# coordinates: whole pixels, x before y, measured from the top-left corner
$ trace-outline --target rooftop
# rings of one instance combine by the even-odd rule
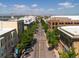
[[[20,20],[24,20],[24,24],[29,24],[33,22],[34,20],[35,22],[35,16],[25,16],[18,19]]]
[[[2,35],[15,29],[16,28],[8,28],[10,29],[6,28],[2,28],[4,29],[0,29],[0,35]]]
[[[66,18],[66,17],[72,20],[79,20],[79,16],[51,16],[54,17],[61,17]]]
[[[63,32],[69,36],[73,38],[79,38],[79,26],[61,26],[63,27],[59,27],[58,29]]]

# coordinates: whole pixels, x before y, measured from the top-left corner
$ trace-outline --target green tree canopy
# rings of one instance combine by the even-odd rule
[[[75,53],[74,48],[70,48],[69,51],[65,52],[64,51],[61,53],[59,53],[61,58],[75,58],[78,54]]]

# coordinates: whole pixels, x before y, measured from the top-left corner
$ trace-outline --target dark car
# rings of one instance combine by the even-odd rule
[[[26,57],[30,56],[30,54],[26,54],[22,57],[24,58],[28,58]]]
[[[36,34],[38,31],[38,29],[36,29],[35,32]]]
[[[27,48],[24,53],[25,54],[29,54],[29,52],[30,52]]]
[[[49,47],[48,49],[50,52],[53,48],[54,47]]]
[[[26,48],[24,54],[28,54],[32,51],[34,50],[31,48]]]
[[[36,44],[37,40],[38,39],[34,38],[31,43],[31,45],[32,45]]]

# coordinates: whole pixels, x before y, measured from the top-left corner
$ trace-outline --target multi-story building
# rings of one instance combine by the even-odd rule
[[[20,18],[19,19],[19,20],[23,20],[24,22],[24,29],[27,29],[27,26],[31,26],[33,23],[34,22],[36,21],[36,16],[25,16]]]
[[[7,21],[0,21],[0,28],[16,28],[17,33],[22,32],[23,32],[24,28],[24,24],[22,20],[12,19],[11,19]]]
[[[18,35],[19,33],[24,31],[24,22],[22,20],[18,20],[13,18],[14,19],[10,19],[6,21],[0,21],[0,57],[10,57],[12,51],[16,44],[20,41]]]
[[[13,50],[15,46],[19,41],[17,33],[15,28],[8,28],[10,29],[6,28],[2,28],[1,30],[0,28],[0,58],[9,57],[13,57],[10,55],[13,55]]]
[[[79,57],[79,30],[79,26],[61,26],[63,27],[58,27],[58,29],[60,32],[60,39],[63,43],[64,44],[64,48],[71,48],[72,46],[75,50],[75,53],[78,54],[77,57]],[[67,50],[68,50],[69,49],[67,49]]]
[[[35,20],[36,22],[36,16],[26,16],[19,18],[19,20],[23,20],[25,25],[28,25],[34,22]]]
[[[57,25],[57,27],[62,26],[73,25],[74,26],[75,25],[79,25],[79,20],[78,19],[76,20],[73,19],[73,21],[71,18],[65,17],[52,17],[48,22],[49,27],[51,28],[55,28]]]

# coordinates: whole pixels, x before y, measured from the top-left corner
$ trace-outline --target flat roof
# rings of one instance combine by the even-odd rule
[[[51,16],[54,17],[66,17],[71,19],[72,20],[79,20],[79,15],[77,16],[66,16],[60,15],[62,16]]]
[[[79,26],[61,26],[63,27],[58,27],[58,29],[69,36],[73,38],[79,38]]]
[[[0,35],[2,35],[15,29],[16,28],[3,28],[1,29],[0,27]]]

